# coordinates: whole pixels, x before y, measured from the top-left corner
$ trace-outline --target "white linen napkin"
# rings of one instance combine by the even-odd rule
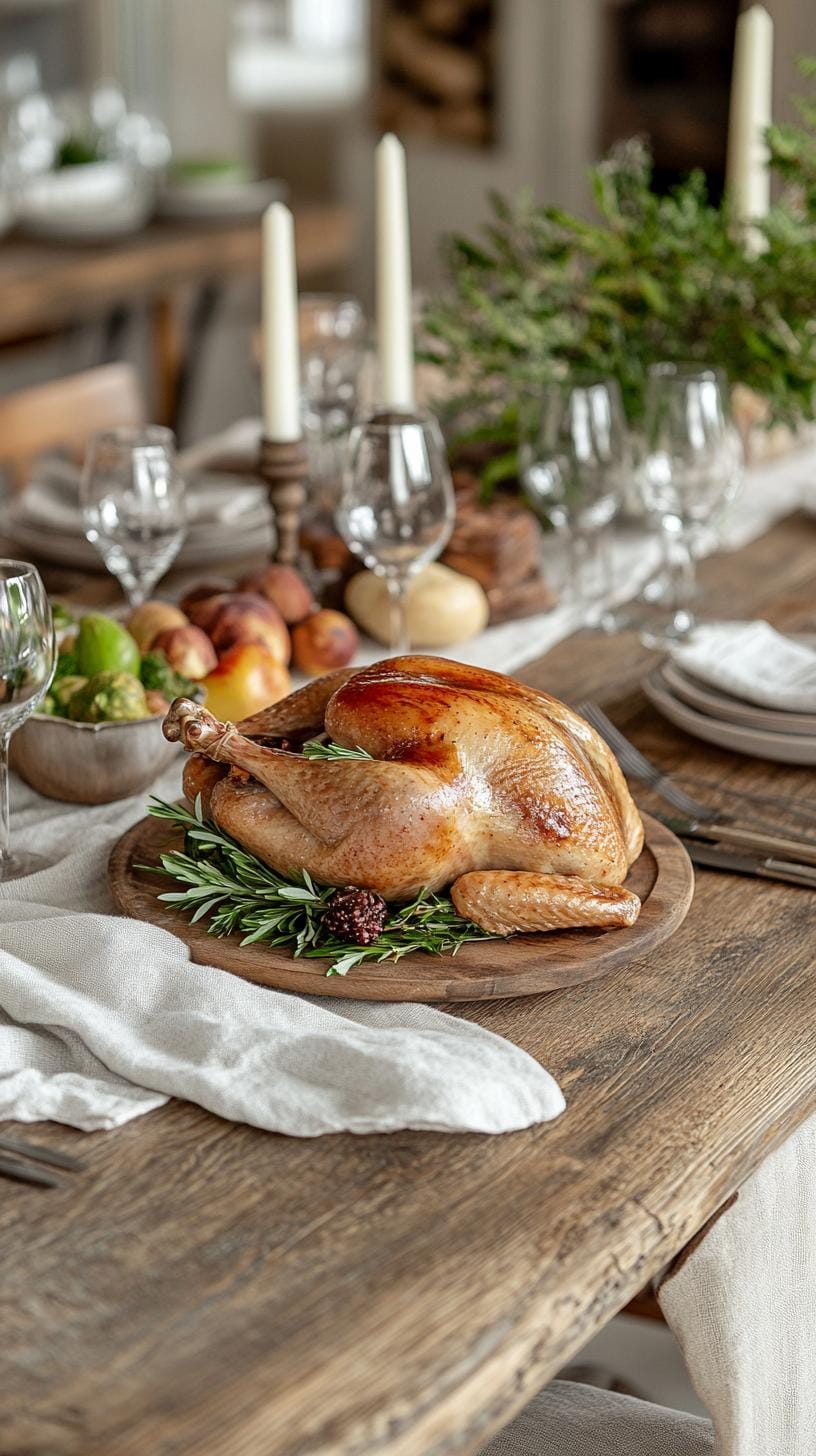
[[[736,1201],[723,1213],[685,1260],[665,1279],[658,1292],[661,1309],[679,1341],[695,1388],[713,1418],[716,1456],[812,1456],[816,1445],[816,1182],[816,1116],[812,1116],[768,1158],[740,1189]]]
[[[673,659],[682,669],[698,679],[749,703],[782,710],[816,713],[816,648],[779,633],[765,621],[712,623],[697,628],[690,643],[674,649]]]
[[[306,1137],[345,1130],[363,1134],[408,1128],[499,1133],[557,1117],[566,1104],[550,1073],[519,1048],[473,1023],[421,1004],[384,1004],[300,997],[256,986],[218,969],[191,963],[185,943],[162,929],[116,916],[104,876],[108,854],[119,834],[146,811],[144,800],[133,799],[91,809],[46,801],[15,779],[13,834],[19,846],[50,855],[56,863],[37,874],[0,886],[0,1116],[27,1122],[50,1118],[86,1130],[114,1127],[175,1097],[191,1100],[221,1116],[279,1132]],[[178,764],[155,787],[163,798],[178,795]]]
[[[714,1456],[714,1439],[711,1421],[628,1396],[565,1380],[555,1380],[547,1387],[503,1430],[482,1449],[480,1456]]]

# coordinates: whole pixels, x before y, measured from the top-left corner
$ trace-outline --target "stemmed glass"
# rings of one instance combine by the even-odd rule
[[[0,880],[15,878],[43,867],[47,862],[41,856],[10,852],[9,844],[8,752],[11,735],[36,709],[48,690],[55,667],[56,651],[51,612],[44,586],[35,567],[24,562],[2,558],[0,562]]]
[[[444,442],[437,421],[428,411],[376,411],[357,423],[351,432],[341,495],[336,514],[337,528],[351,551],[362,558],[367,566],[386,580],[390,603],[390,645],[393,652],[404,653],[409,647],[406,610],[406,597],[411,576],[440,554],[451,534],[455,512],[454,495]]]
[[[662,531],[667,572],[666,609],[643,628],[642,639],[648,646],[665,647],[686,639],[696,626],[693,605],[697,592],[695,545],[698,536],[735,495],[742,480],[742,449],[739,436],[729,417],[727,384],[721,370],[661,362],[649,369],[644,426],[645,456],[640,474],[645,506],[658,519]]]
[[[318,505],[329,515],[333,512],[339,493],[344,451],[349,430],[358,407],[358,386],[364,355],[366,322],[362,307],[356,299],[332,294],[307,294],[301,296],[299,307],[303,429],[309,451],[310,477]]]
[[[523,417],[524,429],[520,452],[523,489],[534,509],[554,530],[562,568],[561,595],[582,607],[588,622],[610,629],[616,624],[608,603],[613,587],[609,526],[616,515],[625,492],[632,464],[629,436],[618,382],[611,379],[576,379],[547,387],[531,418],[529,407]]]
[[[142,428],[120,428],[96,434],[89,444],[80,486],[80,497],[87,539],[93,543],[109,571],[119,580],[131,606],[137,606],[149,596],[178,553],[186,531],[184,482],[176,469],[174,436],[170,430],[155,425]]]

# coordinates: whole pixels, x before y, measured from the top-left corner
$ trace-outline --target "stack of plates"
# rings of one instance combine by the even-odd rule
[[[700,681],[668,659],[644,681],[643,688],[647,697],[668,721],[691,735],[722,748],[776,762],[806,766],[816,765],[816,714],[761,707],[731,695],[721,689]],[[801,639],[815,646],[816,639]]]
[[[187,533],[174,565],[176,569],[195,569],[268,556],[274,544],[273,516],[265,487],[223,477],[201,477],[187,485],[191,519]],[[3,535],[27,558],[71,568],[103,573],[107,570],[95,548],[85,539],[81,517],[75,500],[66,510],[58,481],[54,482],[53,518],[49,521],[48,498],[42,491],[32,495],[29,509],[25,490],[11,506],[3,523]]]

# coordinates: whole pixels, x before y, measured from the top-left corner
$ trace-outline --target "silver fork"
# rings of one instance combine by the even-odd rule
[[[648,785],[662,798],[684,815],[700,822],[712,822],[720,818],[720,812],[690,796],[666,774],[641,753],[611,721],[598,705],[590,701],[585,701],[576,705],[576,711],[590,723],[613,751],[626,775]]]

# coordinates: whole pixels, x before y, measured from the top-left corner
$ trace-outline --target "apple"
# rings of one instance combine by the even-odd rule
[[[349,664],[358,648],[359,637],[353,622],[344,613],[324,608],[294,627],[292,634],[293,661],[296,667],[307,675],[318,676]]]
[[[189,589],[181,599],[179,605],[182,611],[187,614],[191,621],[194,620],[191,609],[206,600],[235,590],[234,582],[224,579],[213,581],[203,582]],[[202,625],[198,621],[195,625]]]
[[[195,681],[205,678],[216,666],[217,656],[211,641],[199,627],[189,624],[160,632],[153,642],[153,648],[163,653],[174,670],[184,676]]]
[[[128,631],[135,640],[141,653],[145,653],[153,646],[158,635],[163,632],[186,626],[188,619],[184,612],[173,604],[158,600],[149,600],[136,607],[127,622]]]
[[[287,627],[276,607],[262,596],[252,593],[236,593],[223,596],[205,628],[218,656],[239,643],[260,643],[268,649],[282,665],[286,665],[290,659],[291,645]]]
[[[318,609],[311,590],[304,579],[293,566],[272,562],[267,568],[242,579],[239,590],[261,595],[277,608],[287,625],[296,624]]]
[[[291,690],[291,681],[285,665],[262,644],[255,642],[236,643],[221,656],[216,667],[204,681],[205,705],[221,721],[237,722],[288,695]]]

